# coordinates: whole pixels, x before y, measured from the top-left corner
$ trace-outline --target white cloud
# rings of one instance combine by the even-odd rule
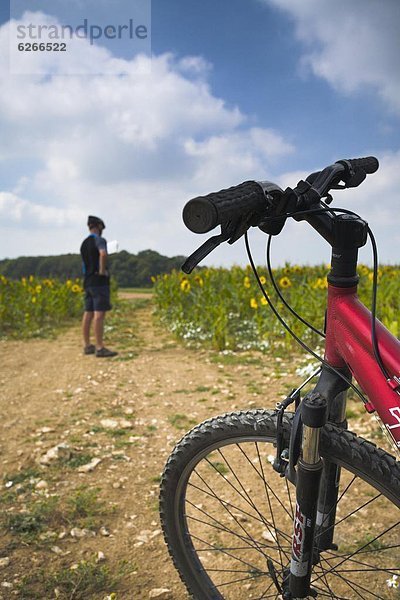
[[[389,108],[396,113],[400,113],[400,72],[399,68],[400,46],[400,3],[396,0],[386,0],[382,2],[375,0],[336,0],[333,4],[332,0],[262,0],[267,4],[275,6],[289,13],[294,20],[297,37],[304,45],[303,61],[316,75],[325,79],[336,89],[345,93],[351,93],[369,86],[374,89]]]
[[[309,173],[283,172],[282,159],[296,150],[277,130],[257,127],[243,112],[214,95],[207,81],[212,65],[200,57],[175,58],[171,53],[149,59],[142,55],[130,60],[116,59],[106,50],[82,42],[83,61],[97,61],[111,74],[104,77],[9,77],[4,56],[0,51],[0,73],[4,91],[0,96],[0,161],[14,166],[2,181],[0,192],[0,234],[4,256],[76,252],[86,231],[87,214],[98,214],[107,222],[106,237],[119,239],[120,247],[136,252],[150,247],[166,254],[187,254],[202,243],[203,237],[192,234],[184,228],[181,217],[182,206],[190,197],[233,185],[247,179],[267,179],[280,172],[277,182],[284,187],[295,184]],[[392,245],[398,231],[392,216],[398,205],[394,191],[400,187],[400,154],[387,152],[381,159],[381,169],[357,190],[335,194],[336,203],[360,212],[377,232],[384,261],[397,254]],[[329,249],[306,224],[288,223],[284,233],[276,243],[275,262],[321,262],[329,259]],[[315,10],[315,1],[272,0],[291,9],[297,20],[299,35],[307,36],[308,25],[302,11],[311,21]],[[245,260],[243,245],[240,241],[233,246],[220,247],[208,260],[226,264]],[[333,32],[325,47],[315,33],[309,38],[320,45],[320,55],[313,44],[308,59],[316,70],[324,51],[329,58],[336,47]],[[337,63],[336,85],[347,91],[364,83],[359,76],[345,76],[344,60]],[[257,233],[255,245],[257,262],[262,262],[264,235]],[[0,29],[0,50],[7,43],[6,28]],[[325,32],[322,14],[314,30]],[[327,7],[325,0],[318,0],[318,6]],[[315,169],[325,166],[317,163]]]
[[[18,77],[9,76],[4,53],[0,53],[0,73],[5,92],[0,95],[0,128],[2,132],[0,160],[12,162],[13,166],[6,183],[2,181],[2,227],[0,233],[8,255],[76,251],[84,232],[87,213],[98,214],[105,219],[110,237],[119,239],[120,246],[132,251],[152,247],[166,254],[187,253],[198,241],[184,229],[180,214],[185,201],[194,195],[234,184],[251,177],[262,176],[283,156],[293,151],[293,147],[275,130],[250,126],[247,117],[236,106],[230,106],[212,93],[207,79],[211,66],[200,57],[186,57],[179,60],[170,54],[150,58],[138,56],[130,60],[115,59],[107,49],[91,46],[82,39],[81,53],[70,59],[101,63],[101,69],[112,74],[106,76]],[[7,45],[7,30],[4,25],[0,30],[0,49]],[[53,233],[62,227],[63,235]],[[29,236],[25,236],[28,222]]]
[[[5,192],[0,192],[0,217],[3,221],[8,220],[11,225],[16,224],[20,224],[29,229],[34,225],[49,225],[53,227],[67,227],[75,224],[77,220],[85,218],[85,213],[77,207],[60,208],[53,206],[39,205],[24,199],[13,193]]]

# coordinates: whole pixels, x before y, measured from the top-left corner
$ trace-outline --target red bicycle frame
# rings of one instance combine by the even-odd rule
[[[368,398],[368,403],[364,406],[369,413],[376,410],[395,444],[400,448],[400,380],[395,376],[400,376],[400,343],[378,320],[376,327],[377,337],[380,354],[388,372],[395,374],[392,379],[387,380],[383,374],[374,356],[371,334],[371,312],[362,304],[357,295],[357,286],[348,288],[338,287],[328,284],[328,299],[325,356],[326,361],[335,368],[349,367],[354,377]]]

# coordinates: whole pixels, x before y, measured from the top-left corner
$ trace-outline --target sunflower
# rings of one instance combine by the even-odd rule
[[[257,309],[258,308],[258,304],[256,299],[255,298],[251,298],[250,301],[250,307],[254,309]]]
[[[285,276],[279,280],[279,283],[280,287],[285,288],[291,287],[292,284],[289,278]]]
[[[180,284],[180,287],[183,292],[187,293],[190,291],[191,287],[190,283],[188,279],[183,279]]]
[[[202,277],[197,275],[196,277],[195,275],[195,280],[197,284],[201,287],[203,287],[204,283],[203,279],[202,278]]]
[[[251,285],[250,278],[247,276],[245,276],[243,282],[244,287],[248,289],[249,287],[250,289]]]

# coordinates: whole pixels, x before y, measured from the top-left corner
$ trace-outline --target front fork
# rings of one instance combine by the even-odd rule
[[[327,420],[339,427],[347,428],[346,413],[347,390],[349,385],[327,368],[323,368],[322,373],[313,392],[304,398],[295,417],[297,433],[292,431],[289,464],[286,470],[286,477],[296,485],[296,508],[292,544],[292,554],[289,575],[284,582],[284,599],[301,598],[316,594],[310,587],[312,566],[318,562],[321,550],[338,549],[333,542],[336,511],[339,489],[340,467],[326,459],[322,460],[319,453],[319,442],[321,428]],[[344,370],[344,374],[350,379],[350,373]],[[297,462],[297,471],[293,468]]]
[[[302,433],[301,454],[297,463],[296,492],[296,503],[290,568],[289,589],[291,598],[305,598],[313,594],[310,585],[312,568],[319,560],[318,548],[314,544],[318,509],[318,502],[321,478],[324,466],[319,453],[319,444],[320,432],[326,421],[327,413],[327,404],[325,398],[317,392],[313,392],[305,397],[300,406],[302,426]]]

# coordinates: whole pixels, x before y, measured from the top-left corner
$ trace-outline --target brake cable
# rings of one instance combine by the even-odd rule
[[[371,315],[371,338],[373,351],[375,359],[380,369],[386,380],[392,379],[385,367],[380,353],[377,336],[376,325],[377,298],[378,280],[378,254],[376,241],[373,232],[367,224],[367,230],[371,243],[373,255],[373,281],[372,292]],[[310,214],[335,213],[349,214],[361,218],[358,214],[353,211],[347,209],[325,205],[325,208],[318,208],[286,213],[283,216],[287,218],[295,216]],[[311,329],[323,337],[325,336],[294,311],[291,306],[287,303],[276,284],[275,280],[273,276],[270,261],[268,261],[268,272],[272,283],[280,299],[292,314]],[[270,251],[270,240],[272,236],[270,234],[268,242],[269,247],[268,252]],[[269,220],[276,220],[283,217],[273,217]],[[296,339],[295,335],[288,329],[289,333]],[[267,261],[269,258],[269,254],[267,254]]]
[[[372,231],[368,225],[367,231],[371,242],[373,253],[373,279],[372,302],[371,312],[372,316],[371,329],[371,335],[374,354],[376,360],[383,374],[387,380],[392,379],[385,367],[380,352],[377,338],[376,325],[377,292],[378,284],[378,254],[376,241]]]
[[[325,366],[331,370],[347,383],[355,392],[366,405],[368,401],[362,393],[346,376],[331,365],[316,353],[299,337],[295,333],[286,322],[279,313],[265,289],[261,281],[253,259],[249,243],[248,234],[247,231],[244,235],[246,249],[251,267],[254,275],[260,288],[262,293],[274,314],[280,323],[303,349],[310,354]]]
[[[271,263],[271,249],[272,235],[269,235],[267,244],[266,249],[266,259],[269,277],[272,284],[278,296],[287,309],[300,321],[313,331],[323,338],[326,337],[324,333],[316,328],[297,313],[290,305],[286,300],[279,289],[276,283],[275,278],[273,274]]]

